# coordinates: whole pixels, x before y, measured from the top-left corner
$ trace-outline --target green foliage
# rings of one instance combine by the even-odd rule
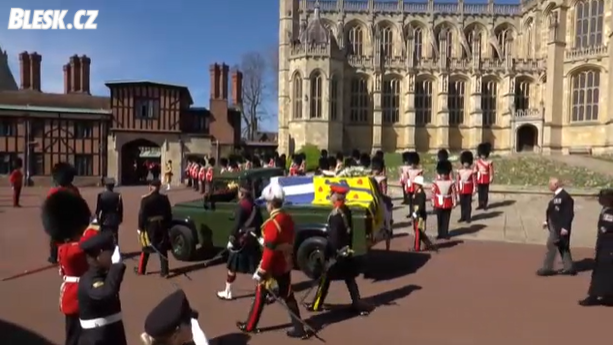
[[[311,172],[317,170],[319,166],[320,150],[316,145],[306,144],[300,148],[296,153],[304,153],[306,156],[306,168],[307,172]],[[292,163],[291,157],[288,157],[286,164],[286,167],[288,170]]]
[[[494,163],[495,179],[494,184],[501,185],[526,186],[546,186],[551,176],[559,177],[568,187],[583,188],[608,188],[613,187],[613,181],[608,177],[590,170],[553,161],[541,156],[490,156]],[[385,159],[388,175],[393,181],[397,181],[399,176],[399,168],[402,164],[401,154],[392,153],[386,154]],[[428,154],[420,154],[421,164],[424,170],[424,176],[427,181],[432,181],[435,175],[436,155]],[[454,170],[459,168],[459,161],[454,161]]]

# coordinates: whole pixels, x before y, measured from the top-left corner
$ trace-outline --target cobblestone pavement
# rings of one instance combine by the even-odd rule
[[[584,296],[589,280],[589,272],[583,272],[577,277],[538,278],[533,274],[542,261],[543,247],[539,246],[478,241],[452,242],[438,254],[416,254],[405,251],[411,242],[410,237],[400,236],[392,241],[392,252],[377,250],[371,255],[372,279],[359,279],[362,295],[378,307],[368,318],[355,318],[339,309],[320,315],[309,314],[302,309],[303,317],[316,326],[325,326],[321,332],[328,344],[342,344],[371,345],[377,343],[392,345],[418,344],[423,345],[539,345],[545,342],[567,345],[585,341],[586,334],[594,341],[609,339],[607,324],[613,315],[612,309],[602,308],[583,309],[577,306],[576,301]],[[63,319],[57,308],[60,280],[55,269],[0,284],[0,345],[54,345],[63,342]],[[200,311],[202,326],[214,345],[268,344],[272,342],[289,345],[303,343],[286,339],[282,331],[274,328],[287,322],[287,317],[279,305],[270,306],[263,314],[261,326],[268,330],[249,339],[235,333],[234,321],[244,318],[251,301],[249,297],[230,302],[221,302],[214,297],[214,292],[222,287],[225,274],[223,264],[190,273],[188,278],[179,276],[171,280],[187,291],[194,308]],[[48,250],[39,219],[39,207],[45,191],[32,189],[26,190],[22,209],[9,208],[8,189],[0,189],[0,278],[44,265]],[[154,304],[175,288],[153,274],[141,278],[130,273],[136,260],[125,259],[128,268],[121,292],[124,320],[129,344],[137,344],[145,316]],[[511,232],[524,233],[526,239],[532,237],[530,227],[540,224],[545,199],[529,197],[510,204],[512,199],[494,198],[492,204],[504,202],[506,206],[494,207],[486,213],[508,212],[474,222],[487,227],[474,234],[476,239],[499,236],[488,233],[502,232],[507,238]],[[135,187],[123,189],[127,217],[121,231],[122,251],[127,252],[139,250],[135,233],[138,200],[144,189]],[[575,226],[575,240],[584,232],[592,232],[594,215],[598,212],[592,203],[578,201],[576,224],[589,224],[584,228]],[[21,338],[19,334],[5,331],[7,321],[50,340],[46,341]],[[329,303],[349,303],[343,283],[335,283],[330,292]],[[241,296],[249,295],[254,287],[250,277],[240,276],[234,294]],[[170,197],[173,202],[195,199],[193,191],[171,191]],[[310,284],[297,272],[295,288],[300,299]],[[593,252],[588,249],[575,249],[575,260],[584,262]],[[83,189],[83,194],[92,206],[98,189]],[[171,267],[177,268],[192,265],[171,260]],[[157,269],[157,260],[151,260],[152,269]],[[521,216],[521,222],[512,221],[517,215]],[[528,207],[520,206],[520,202],[529,203]],[[406,228],[399,228],[398,232],[406,232]]]

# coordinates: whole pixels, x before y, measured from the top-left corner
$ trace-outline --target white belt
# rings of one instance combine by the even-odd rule
[[[73,283],[78,283],[80,279],[80,277],[72,276],[63,276],[63,280],[64,282]]]
[[[450,198],[453,196],[449,195],[436,195],[437,197],[438,203],[442,205],[445,198]]]
[[[85,320],[80,319],[80,324],[82,329],[91,329],[103,327],[120,321],[122,320],[122,316],[121,312],[109,316],[95,319]]]

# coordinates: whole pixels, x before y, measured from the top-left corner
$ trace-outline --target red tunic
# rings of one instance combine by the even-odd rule
[[[457,179],[457,189],[458,193],[464,195],[469,194],[473,194],[476,181],[476,175],[472,169],[463,169],[458,170]]]
[[[9,181],[12,187],[21,187],[23,184],[23,174],[20,169],[14,169],[11,173],[9,179]]]
[[[198,172],[198,173],[197,177],[199,181],[203,181],[205,180],[206,170],[208,170],[204,167],[201,167]]]
[[[478,159],[475,166],[475,171],[477,175],[477,184],[490,184],[492,181],[494,173],[493,162],[481,159]]]
[[[456,202],[456,192],[454,182],[451,178],[442,178],[434,181],[432,185],[432,202],[434,208],[445,209],[451,209],[455,206]]]
[[[214,168],[212,167],[210,167],[206,169],[206,172],[204,178],[207,182],[211,182],[213,180],[214,172]]]
[[[297,164],[293,163],[292,163],[289,170],[289,176],[297,176],[298,174],[299,168]]]
[[[276,164],[275,159],[270,159],[268,163],[268,166],[271,167],[276,167]]]
[[[88,267],[85,254],[79,247],[79,242],[70,242],[59,246],[58,251],[58,261],[60,269],[59,273],[63,281],[60,288],[60,296],[59,303],[60,311],[67,315],[73,315],[79,312],[77,295],[79,278],[87,271]],[[90,225],[83,233],[80,241],[83,241],[96,235],[99,230],[99,226],[94,225]]]
[[[414,193],[415,191],[414,179],[418,176],[423,175],[423,170],[418,168],[413,168],[409,167],[406,171],[405,184],[405,192],[408,193]]]
[[[264,247],[261,261],[259,266],[259,270],[272,276],[278,276],[291,271],[293,260],[293,246],[295,238],[295,232],[293,218],[280,210],[274,210],[271,214],[269,219],[262,225],[262,233],[264,241]]]

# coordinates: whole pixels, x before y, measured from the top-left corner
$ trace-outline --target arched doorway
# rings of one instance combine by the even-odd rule
[[[148,180],[159,177],[161,170],[161,151],[160,146],[146,139],[136,139],[123,145],[121,149],[121,181],[122,185],[133,185],[146,184]]]
[[[538,146],[538,129],[533,125],[529,124],[525,124],[517,129],[516,152],[534,152],[536,147]]]

